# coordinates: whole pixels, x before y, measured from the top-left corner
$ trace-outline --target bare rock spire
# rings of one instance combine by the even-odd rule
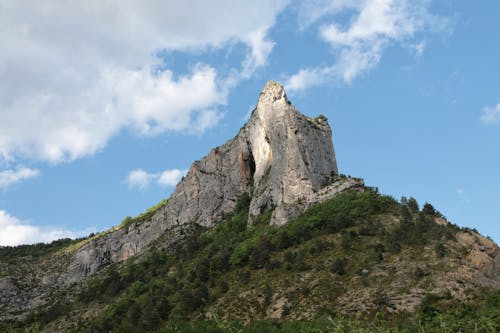
[[[106,265],[121,261],[141,252],[162,235],[172,242],[184,235],[186,230],[195,225],[210,227],[222,220],[223,216],[234,211],[238,198],[246,192],[251,196],[249,219],[273,208],[272,224],[280,225],[304,211],[309,205],[328,199],[340,191],[360,185],[363,181],[346,180],[325,186],[338,172],[331,136],[331,130],[325,117],[309,118],[297,111],[288,100],[283,86],[270,80],[261,92],[255,109],[247,124],[242,127],[237,135],[222,146],[212,149],[208,155],[193,163],[188,173],[179,183],[166,204],[147,222],[115,230],[87,244],[74,253],[74,258],[64,278],[65,281],[77,281],[97,271]]]
[[[296,110],[287,99],[283,86],[273,81],[268,81],[260,95],[256,108],[245,129],[256,167],[253,182],[253,189],[250,215],[257,215],[268,209],[294,203],[310,196],[321,188],[331,176],[338,174],[330,127],[324,116],[313,119],[305,116]],[[282,219],[272,223],[281,224],[286,221]]]

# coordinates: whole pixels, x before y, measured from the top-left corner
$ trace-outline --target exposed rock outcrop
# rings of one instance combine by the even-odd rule
[[[180,182],[165,208],[165,223],[169,225],[194,223],[205,226],[213,226],[224,214],[233,210],[238,197],[246,192],[251,194],[250,214],[255,216],[268,209],[291,204],[302,198],[310,197],[325,185],[328,180],[338,172],[331,136],[331,130],[325,117],[311,119],[298,112],[290,103],[282,86],[270,80],[260,95],[258,102],[249,121],[240,131],[236,137],[220,147],[213,149],[208,156],[194,163],[185,178]]]
[[[325,117],[310,118],[297,111],[290,103],[282,86],[270,80],[266,85],[249,120],[232,140],[219,147],[212,149],[208,155],[193,163],[188,173],[180,182],[167,202],[129,223],[42,257],[24,256],[0,266],[0,320],[21,319],[32,310],[50,304],[57,297],[74,297],[86,279],[104,271],[106,267],[118,264],[130,258],[139,260],[142,253],[151,248],[174,249],[200,227],[212,227],[235,208],[239,197],[248,192],[250,199],[249,224],[256,215],[272,210],[271,224],[280,226],[301,214],[314,204],[325,201],[346,190],[366,190],[362,179],[339,176],[331,136],[331,130]],[[378,303],[379,285],[366,286],[364,280],[370,279],[384,282],[388,289],[383,296],[388,311],[397,310],[413,311],[431,287],[434,293],[441,294],[451,291],[452,296],[465,300],[469,287],[500,288],[500,250],[494,242],[472,231],[456,232],[455,239],[448,239],[447,249],[451,252],[446,258],[437,257],[430,246],[421,247],[423,254],[416,263],[403,257],[362,269],[348,283],[358,287],[349,289],[330,270],[323,277],[304,271],[301,276],[272,294],[265,310],[268,317],[280,318],[289,305],[288,294],[292,295],[306,284],[313,286],[325,283],[330,289],[332,282],[347,292],[334,300],[348,312],[367,311]],[[227,293],[217,304],[226,307],[232,301],[247,314],[255,308],[254,299],[264,304],[264,298],[257,294],[259,289],[252,286],[242,294]],[[307,319],[320,309],[317,302],[307,304],[307,297],[302,297],[302,317]],[[332,235],[329,241],[320,240],[322,245],[341,241],[343,235]],[[424,277],[419,285],[412,280],[418,267]],[[389,227],[400,220],[392,215],[380,228]],[[435,222],[442,225],[449,224],[444,218],[436,218]],[[352,230],[348,237],[359,237],[358,233]],[[317,267],[327,267],[329,259]],[[389,259],[394,259],[393,254],[386,254]],[[372,230],[363,230],[367,236]]]
[[[325,118],[321,117],[311,119],[299,113],[288,101],[282,86],[272,81],[267,83],[249,122],[244,128],[255,162],[255,172],[253,182],[253,192],[250,213],[256,215],[269,208],[293,203],[302,198],[310,196],[324,186],[328,179],[338,173],[331,136],[331,130]]]
[[[301,213],[312,204],[323,201],[346,189],[363,186],[362,180],[349,178],[332,184],[323,189],[338,173],[331,136],[332,132],[325,117],[320,116],[314,119],[307,117],[296,110],[288,100],[282,85],[269,80],[260,95],[257,104],[248,122],[235,137],[220,147],[212,149],[206,157],[193,163],[188,173],[179,183],[167,203],[152,217],[151,221],[141,225],[131,225],[127,230],[119,229],[87,244],[76,252],[67,277],[68,281],[75,281],[92,274],[103,266],[123,260],[142,251],[162,234],[192,224],[209,227],[221,220],[224,215],[233,211],[240,196],[247,192],[251,195],[250,212],[251,217],[270,209],[275,209],[271,223],[281,225]]]
[[[188,173],[180,182],[166,204],[154,214],[150,220],[140,224],[135,223],[123,228],[117,228],[81,244],[58,265],[66,266],[57,275],[51,274],[49,278],[44,277],[42,272],[36,287],[36,298],[41,299],[52,290],[79,282],[112,264],[120,262],[145,250],[161,237],[163,243],[173,244],[186,236],[186,230],[193,225],[210,227],[220,221],[224,215],[233,211],[240,196],[247,192],[251,195],[250,218],[270,209],[274,209],[271,223],[281,225],[300,214],[312,204],[326,200],[346,189],[362,187],[363,181],[359,179],[341,179],[337,177],[338,171],[331,137],[332,133],[325,117],[310,118],[297,111],[290,103],[282,86],[270,80],[265,86],[247,124],[243,126],[235,137],[220,147],[212,149],[206,157],[193,163]],[[3,279],[0,284],[0,299],[3,304],[6,316],[14,309],[17,314],[22,308],[26,312],[33,307],[29,294],[20,301],[9,298],[16,288],[12,280]]]

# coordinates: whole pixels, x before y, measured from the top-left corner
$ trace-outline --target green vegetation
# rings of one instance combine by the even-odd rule
[[[141,224],[150,220],[151,220],[152,216],[160,209],[166,205],[167,201],[168,200],[164,199],[157,204],[149,208],[146,212],[142,213],[135,217],[133,217],[127,216],[121,223],[119,227],[122,228],[127,228],[134,223],[139,224]]]
[[[442,260],[450,256],[458,256],[459,250],[449,245],[459,228],[451,225],[441,225],[434,222],[441,215],[426,204],[421,212],[415,199],[397,201],[374,191],[356,192],[344,192],[330,200],[316,205],[283,227],[270,227],[271,210],[255,218],[251,226],[247,225],[250,197],[244,194],[238,201],[235,211],[213,228],[200,230],[173,251],[165,251],[160,247],[152,249],[139,258],[132,258],[120,267],[111,268],[92,280],[69,301],[56,303],[33,314],[24,322],[0,326],[0,331],[22,331],[53,330],[58,325],[75,332],[382,332],[494,332],[500,331],[500,292],[483,291],[472,293],[467,302],[463,303],[453,299],[450,293],[433,293],[428,271],[438,275]],[[402,290],[417,287],[430,291],[413,313],[391,313],[389,292],[396,282]],[[346,312],[341,302],[354,289],[372,293],[362,304],[368,308],[354,316]],[[154,214],[161,204],[133,220],[144,221],[146,214]],[[279,312],[281,319],[269,320],[269,313]],[[352,296],[353,303],[358,296]]]
[[[21,245],[12,247],[10,246],[0,246],[0,261],[4,263],[16,261],[20,257],[28,257],[37,258],[54,253],[70,245],[80,242],[84,238],[76,239],[72,239],[66,238],[64,239],[56,240],[48,244],[44,243],[40,243],[32,245]]]
[[[314,118],[308,117],[305,118],[313,125],[313,126],[317,128],[321,123],[328,123],[328,119],[322,114],[321,114]]]
[[[89,240],[100,235],[100,234],[95,235],[93,233],[86,237],[75,239],[66,238],[54,241],[50,243],[40,243],[31,245],[7,246],[0,246],[0,262],[7,263],[15,262],[18,258],[23,257],[38,258],[52,254],[64,249],[72,248]],[[122,228],[128,228],[133,223],[141,224],[142,223],[150,220],[155,213],[166,204],[167,200],[162,200],[161,202],[151,207],[145,212],[135,217],[127,216],[121,223],[119,227]]]

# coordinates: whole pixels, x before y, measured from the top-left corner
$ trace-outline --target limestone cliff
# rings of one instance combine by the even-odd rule
[[[255,169],[250,214],[257,215],[269,208],[275,206],[279,207],[309,197],[325,185],[329,178],[338,174],[333,145],[331,139],[331,130],[325,118],[321,117],[313,119],[307,117],[298,112],[288,101],[282,86],[273,82],[268,82],[260,96],[257,106],[249,122],[243,130],[255,161]]]
[[[277,83],[269,81],[260,95],[257,105],[248,123],[242,128],[236,137],[220,147],[213,149],[208,156],[194,163],[185,178],[180,182],[165,209],[165,222],[169,225],[195,223],[205,226],[211,226],[219,220],[223,214],[233,210],[237,199],[244,192],[249,192],[252,198],[250,209],[251,215],[258,215],[267,209],[292,203],[310,196],[323,187],[330,178],[338,173],[331,136],[331,130],[325,118],[321,117],[312,119],[300,114],[288,101],[283,87]],[[280,219],[279,223],[286,222]]]
[[[212,149],[206,157],[193,163],[188,173],[180,182],[166,204],[162,207],[148,220],[142,223],[136,223],[120,228],[116,228],[82,243],[69,252],[48,263],[49,270],[34,272],[30,279],[35,283],[26,283],[25,289],[20,282],[17,294],[23,294],[23,298],[10,298],[15,282],[8,276],[0,280],[0,299],[3,305],[5,319],[15,312],[21,315],[33,307],[43,304],[52,290],[77,283],[110,265],[120,262],[145,250],[161,237],[162,247],[167,247],[185,237],[190,226],[196,225],[210,227],[220,221],[224,215],[233,211],[240,196],[245,193],[251,194],[250,218],[270,209],[275,209],[271,223],[281,225],[301,213],[313,203],[323,201],[349,188],[361,188],[364,182],[359,179],[341,179],[337,177],[338,171],[331,137],[332,133],[327,121],[323,116],[312,119],[298,112],[290,103],[282,86],[270,80],[265,86],[247,124],[243,126],[235,137],[220,147]]]
[[[264,309],[262,285],[274,285],[276,292],[269,298],[266,313],[267,317],[281,317],[291,298],[301,300],[295,305],[295,318],[306,319],[324,311],[320,303],[339,306],[346,313],[368,312],[382,303],[387,311],[414,311],[427,293],[450,295],[460,301],[485,288],[500,289],[500,250],[495,243],[470,230],[450,225],[441,215],[409,211],[406,207],[363,186],[363,180],[338,175],[330,128],[325,117],[310,118],[297,111],[290,103],[282,86],[272,81],[267,83],[249,120],[232,139],[193,164],[167,201],[123,225],[41,256],[19,255],[0,262],[0,321],[21,319],[33,310],[55,305],[70,304],[94,276],[115,279],[111,273],[135,266],[125,260],[147,263],[154,249],[164,250],[168,253],[179,253],[179,245],[202,227],[211,228],[236,209],[238,199],[245,193],[250,197],[248,224],[265,211],[272,211],[270,224],[283,225],[317,203],[323,202],[347,190],[356,190],[365,193],[347,193],[312,209],[295,222],[279,229],[267,227],[268,234],[284,231],[281,244],[289,244],[270,252],[278,266],[288,253],[290,257],[280,274],[270,273],[263,266],[245,267],[231,264],[227,253],[237,254],[255,239],[248,235],[265,227],[249,228],[233,237],[235,242],[217,252],[226,259],[231,271],[219,278],[234,277],[231,291],[222,293],[205,314],[229,313],[246,321]],[[157,269],[158,276],[172,276],[173,290],[179,286],[174,274],[184,278],[189,275],[182,267],[192,268],[199,264],[197,251],[190,248],[192,260],[168,267],[162,264],[147,269]],[[241,283],[236,272],[247,272],[253,268],[249,283]],[[297,252],[316,263],[309,266],[299,262]],[[342,204],[332,211],[322,206],[328,206],[337,200]],[[316,239],[305,238],[303,247],[299,244],[303,231]],[[225,243],[227,234],[224,228],[217,228],[208,233],[220,231]],[[432,241],[414,242],[414,233]],[[338,271],[348,262],[348,266],[344,276]],[[411,215],[403,220],[402,207]],[[290,234],[299,243],[290,243]],[[80,316],[83,312],[74,312],[72,317]],[[304,229],[292,228],[299,223]],[[248,233],[247,240],[238,239]],[[239,222],[247,216],[246,209]],[[329,212],[320,218],[319,212]],[[49,325],[46,331],[55,331]]]
[[[266,210],[275,209],[271,223],[280,225],[304,211],[312,203],[323,201],[344,190],[364,185],[361,179],[344,179],[330,184],[338,172],[331,136],[332,132],[325,117],[312,119],[298,112],[290,103],[282,86],[276,82],[268,81],[260,95],[257,104],[247,124],[243,126],[235,137],[223,145],[213,149],[202,159],[194,162],[186,176],[181,180],[166,204],[147,223],[140,225],[133,224],[125,230],[117,230],[87,244],[75,253],[68,280],[74,281],[91,274],[107,264],[121,261],[140,252],[160,236],[166,233],[172,233],[171,241],[177,239],[174,231],[193,224],[209,227],[221,220],[224,215],[234,210],[238,197],[245,193],[251,195],[250,215],[255,216]]]

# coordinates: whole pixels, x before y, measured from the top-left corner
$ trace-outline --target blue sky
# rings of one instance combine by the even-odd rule
[[[499,1],[485,1],[479,6],[469,1],[350,0],[272,1],[116,1],[65,2],[0,0],[0,209],[0,246],[80,236],[117,225],[126,215],[136,215],[169,195],[192,162],[233,137],[244,123],[267,79],[282,82],[292,103],[306,115],[324,114],[330,120],[340,173],[363,177],[367,184],[399,199],[403,195],[414,197],[422,204],[428,200],[455,224],[474,228],[500,242],[500,177],[498,173],[500,134],[500,44],[497,40]]]

